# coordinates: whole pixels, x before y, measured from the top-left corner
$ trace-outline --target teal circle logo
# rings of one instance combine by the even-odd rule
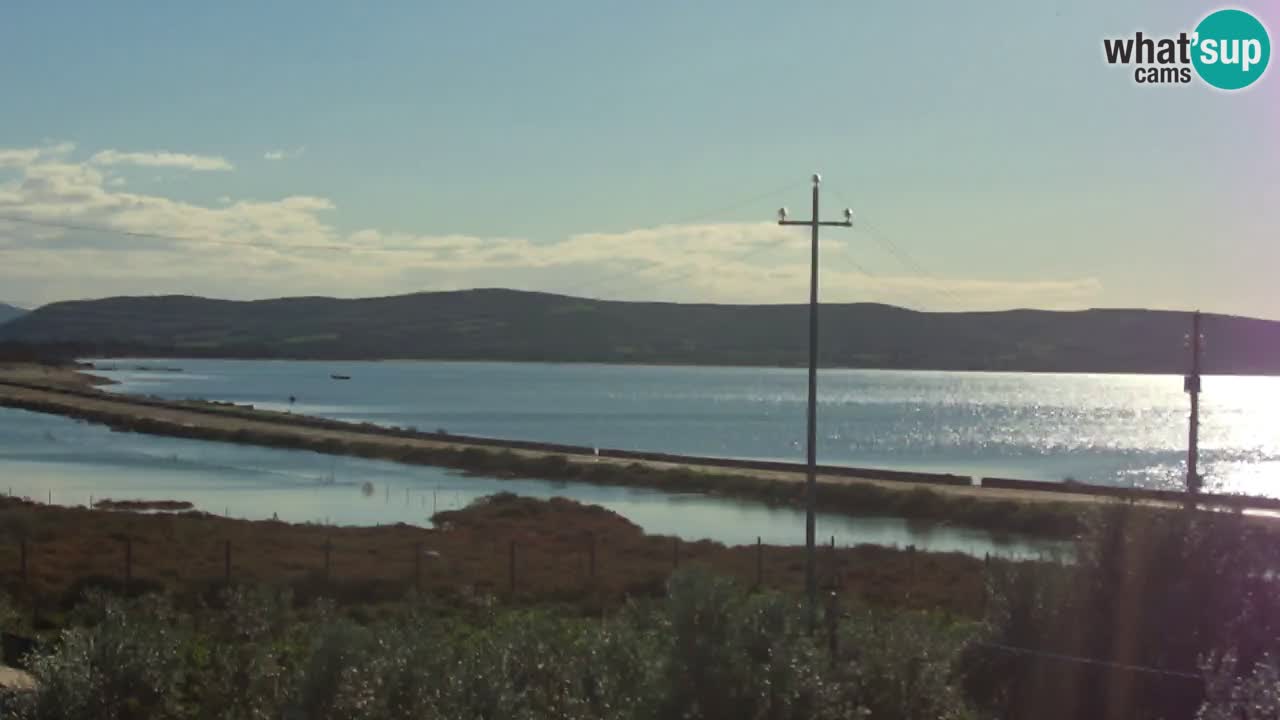
[[[1196,28],[1192,61],[1197,72],[1207,84],[1223,90],[1238,90],[1249,86],[1260,78],[1268,65],[1270,50],[1269,36],[1263,24],[1250,13],[1235,9],[1223,9],[1206,16]]]

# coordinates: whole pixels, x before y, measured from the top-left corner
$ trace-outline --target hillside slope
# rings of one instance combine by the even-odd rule
[[[32,343],[71,342],[114,354],[337,359],[409,358],[766,365],[804,365],[807,361],[807,305],[728,305],[614,302],[508,290],[491,289],[417,294],[352,300],[313,297],[244,302],[182,296],[126,297],[49,304],[0,327],[0,341]],[[878,304],[824,304],[821,317],[821,363],[826,366],[892,368],[1100,372],[1185,372],[1189,314],[1165,311],[1114,309],[1061,312],[1029,310],[994,312],[926,313]],[[1229,316],[1205,315],[1205,372],[1280,374],[1280,322]]]
[[[28,312],[21,308],[15,306],[0,302],[0,324],[3,324]]]

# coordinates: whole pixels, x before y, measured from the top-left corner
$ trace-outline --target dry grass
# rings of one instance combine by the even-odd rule
[[[44,385],[49,387],[76,390],[84,390],[103,385],[115,384],[106,378],[84,372],[78,365],[55,365],[24,362],[0,362],[0,378],[10,381]]]
[[[726,547],[714,542],[681,543],[670,537],[647,535],[629,521],[605,509],[560,498],[544,501],[503,494],[463,510],[439,514],[439,530],[410,526],[340,527],[229,519],[200,513],[148,514],[45,506],[15,499],[0,499],[0,587],[50,613],[73,606],[89,585],[124,591],[127,545],[132,547],[132,592],[161,588],[192,600],[225,583],[225,546],[230,542],[233,582],[291,587],[300,603],[321,594],[350,605],[399,601],[414,589],[463,604],[495,600],[522,604],[560,602],[593,611],[616,604],[629,595],[658,595],[675,564],[702,564],[754,586],[759,562],[764,586],[798,591],[803,581],[803,548],[764,546]],[[918,608],[938,608],[972,617],[983,610],[982,561],[957,554],[929,554],[865,546],[849,549],[821,549],[820,567],[823,583],[879,604]],[[27,547],[27,577],[22,579],[20,554],[23,537]],[[515,547],[515,591],[510,583],[512,543]],[[595,575],[590,572],[592,543],[595,547]],[[326,580],[326,546],[330,547]]]

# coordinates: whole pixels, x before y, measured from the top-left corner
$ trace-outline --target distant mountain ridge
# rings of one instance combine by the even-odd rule
[[[26,309],[0,302],[0,324],[3,324],[11,320],[27,313]]]
[[[733,305],[603,301],[499,288],[357,299],[302,297],[255,301],[229,301],[186,296],[122,297],[48,304],[0,326],[0,343],[76,343],[113,354],[318,359],[425,359],[799,366],[807,362],[807,305]],[[1191,326],[1189,313],[1135,309],[1101,309],[1078,311],[920,312],[874,303],[823,304],[820,328],[820,363],[827,367],[1088,372],[1184,373],[1189,363],[1185,340]],[[1207,313],[1203,320],[1205,372],[1280,375],[1280,322]]]

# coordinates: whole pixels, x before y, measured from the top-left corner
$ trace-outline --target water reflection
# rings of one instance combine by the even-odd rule
[[[795,460],[803,459],[805,372],[798,369],[576,365],[463,362],[317,362],[166,359],[161,361],[106,361],[109,366],[127,368],[137,364],[183,367],[183,372],[152,372],[123,369],[105,373],[122,382],[111,390],[176,398],[204,397],[345,420],[424,428],[444,427],[456,433],[693,454]],[[1061,481],[1068,477],[1082,482],[1164,488],[1180,488],[1185,474],[1187,399],[1179,376],[920,372],[824,370],[819,390],[819,459],[826,463]],[[1205,377],[1202,400],[1201,469],[1211,490],[1276,494],[1270,479],[1280,468],[1280,377]],[[331,382],[331,371],[353,376],[350,382]]]
[[[604,506],[632,520],[648,532],[675,535],[687,540],[710,539],[729,544],[753,544],[757,537],[770,544],[802,544],[804,535],[804,515],[794,508],[778,508],[697,495],[672,495],[649,490],[536,480],[507,480],[459,475],[444,470],[304,452],[111,432],[107,428],[49,415],[0,408],[0,491],[67,504],[84,504],[103,497],[188,500],[199,510],[242,518],[366,525],[401,522],[428,526],[434,511],[460,508],[482,496],[504,491],[539,498],[561,496]],[[1055,543],[1024,541],[998,542],[990,533],[953,527],[916,525],[894,518],[855,518],[823,514],[818,517],[818,535],[828,541],[833,535],[838,544],[916,545],[917,549],[1026,557],[1054,551]]]

